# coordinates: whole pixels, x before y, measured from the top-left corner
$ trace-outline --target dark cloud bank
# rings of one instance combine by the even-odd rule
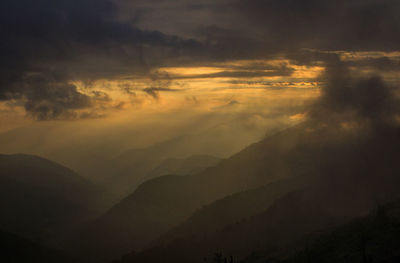
[[[310,119],[325,123],[354,121],[359,124],[378,127],[395,125],[399,109],[399,102],[397,94],[397,83],[389,83],[379,74],[390,71],[396,71],[399,63],[387,57],[366,58],[355,61],[342,61],[339,54],[332,51],[397,51],[400,43],[400,20],[397,14],[400,10],[400,2],[388,0],[380,1],[367,1],[353,0],[349,1],[307,0],[303,1],[289,0],[272,0],[268,1],[254,0],[237,2],[236,7],[240,9],[245,17],[249,18],[255,28],[266,38],[267,49],[278,54],[285,54],[295,63],[303,65],[310,65],[320,63],[325,67],[325,71],[319,78],[322,84],[321,97],[310,109]],[[369,74],[361,74],[364,68],[371,69]]]
[[[137,28],[130,22],[118,20],[118,7],[114,2],[106,0],[95,1],[91,0],[75,1],[6,1],[1,2],[0,21],[2,26],[0,54],[2,58],[0,65],[0,100],[24,99],[26,112],[38,119],[47,119],[56,118],[66,114],[73,114],[73,110],[90,107],[90,98],[80,93],[74,85],[70,84],[72,80],[93,80],[101,78],[111,78],[128,73],[135,75],[145,75],[149,68],[149,64],[160,64],[159,59],[164,59],[181,49],[191,48],[194,44],[190,41],[186,41],[154,31],[144,31]],[[144,54],[150,54],[155,50],[163,54],[160,58],[148,56],[144,59]]]
[[[326,63],[326,69],[321,78],[325,81],[321,90],[321,95],[318,101],[311,107],[310,114],[311,119],[329,123],[354,121],[361,125],[384,126],[392,126],[396,125],[396,117],[398,116],[400,108],[400,102],[397,94],[398,88],[387,83],[378,75],[366,76],[361,77],[349,69],[347,65],[338,58],[336,58]]]
[[[282,48],[293,49],[297,47],[310,48],[317,48],[325,50],[397,50],[399,42],[400,22],[398,16],[400,5],[399,1],[385,0],[381,1],[347,0],[332,1],[326,0],[307,0],[303,1],[291,0],[271,0],[267,1],[259,0],[240,0],[238,6],[253,22],[255,26],[268,37],[272,45]]]
[[[292,0],[242,0],[220,3],[216,3],[214,8],[210,8],[210,12],[225,12],[231,14],[232,20],[231,27],[220,26],[218,21],[205,21],[202,29],[193,29],[194,34],[198,36],[198,40],[166,35],[162,32],[143,30],[137,27],[136,23],[141,16],[132,15],[129,19],[121,15],[120,1],[102,0],[13,1],[7,0],[1,2],[0,21],[1,25],[0,68],[0,100],[22,100],[28,115],[40,120],[73,117],[77,110],[92,107],[91,98],[81,93],[71,82],[75,80],[89,81],[104,78],[116,78],[125,74],[147,76],[150,69],[165,65],[206,64],[215,61],[223,61],[239,59],[256,59],[282,56],[292,59],[295,63],[308,65],[319,61],[326,62],[331,56],[320,52],[324,50],[377,51],[390,51],[397,50],[400,43],[400,21],[399,17],[400,5],[399,1],[381,0],[362,1],[358,0],[345,1],[311,0],[300,1]],[[267,73],[256,71],[241,71],[235,72],[224,72],[203,77],[246,77],[265,76]],[[388,57],[364,62],[378,70],[398,68]],[[385,86],[378,76],[365,83],[367,92],[375,92],[371,85]],[[292,73],[291,68],[281,68],[270,74],[286,76]],[[156,98],[160,88],[150,87],[144,91]],[[364,96],[360,89],[360,95],[355,91],[351,96]],[[304,47],[315,51],[303,52]]]
[[[75,80],[89,81],[104,78],[117,78],[122,74],[147,75],[154,83],[143,91],[157,100],[160,92],[178,92],[170,87],[170,76],[152,76],[149,70],[160,66],[210,63],[239,59],[263,59],[283,56],[300,65],[323,65],[326,71],[318,78],[322,86],[320,98],[307,108],[311,125],[305,124],[298,137],[297,128],[281,133],[269,140],[255,144],[221,165],[194,179],[169,177],[156,181],[156,192],[151,192],[154,181],[144,185],[138,197],[148,202],[143,193],[153,194],[161,200],[159,204],[145,203],[151,214],[153,207],[161,207],[163,212],[156,210],[157,220],[139,217],[144,214],[140,203],[138,212],[123,210],[123,221],[116,221],[123,238],[130,237],[141,239],[141,232],[157,232],[157,223],[164,213],[169,216],[186,212],[187,207],[197,207],[237,191],[245,190],[266,181],[249,179],[249,175],[282,174],[293,172],[304,166],[312,171],[315,164],[320,166],[317,171],[324,175],[321,191],[313,192],[302,201],[294,200],[287,215],[276,218],[288,220],[288,226],[295,227],[292,210],[301,209],[306,203],[326,205],[323,200],[342,199],[335,204],[351,209],[346,203],[354,199],[354,189],[364,187],[368,190],[356,190],[364,198],[369,198],[368,188],[379,190],[395,188],[398,184],[397,174],[393,176],[393,185],[377,177],[382,171],[392,176],[392,166],[397,160],[399,99],[397,86],[388,82],[378,74],[395,68],[396,63],[389,58],[367,59],[355,62],[343,61],[337,53],[328,51],[394,51],[400,44],[399,2],[395,1],[373,0],[367,1],[297,0],[239,0],[226,5],[220,12],[230,12],[238,17],[229,29],[217,29],[202,33],[206,40],[186,40],[177,36],[169,36],[160,32],[141,30],[130,20],[122,20],[116,2],[104,0],[61,0],[17,1],[6,0],[1,2],[0,21],[3,28],[0,41],[0,100],[22,100],[29,115],[38,120],[65,118],[77,118],[77,111],[91,107],[94,99],[107,100],[107,95],[95,92],[93,98],[83,94],[71,83]],[[342,128],[308,134],[305,128],[323,126],[355,128],[357,140],[341,140]],[[287,76],[292,72],[290,68],[272,68],[272,74]],[[242,34],[234,27],[239,23],[247,23],[250,34]],[[236,68],[235,76],[249,76],[247,69]],[[126,219],[127,214],[139,215],[138,225]],[[119,222],[134,226],[131,236]],[[361,69],[366,66],[376,69],[371,73],[363,74]],[[254,64],[252,74],[258,76],[260,65]],[[112,248],[94,249],[93,253],[109,252]],[[166,261],[164,254],[151,251],[151,255],[162,256],[161,262]],[[116,251],[125,249],[116,238]],[[216,76],[211,74],[203,77],[233,76],[225,72]],[[106,243],[95,235],[89,235],[101,243],[100,248]],[[363,141],[357,135],[372,136]],[[134,94],[129,87],[124,87],[127,93]],[[232,100],[228,106],[237,105],[237,101]],[[118,231],[111,227],[111,237]],[[270,225],[278,232],[283,229]],[[108,243],[113,240],[103,235]],[[105,231],[102,224],[100,234]],[[287,155],[280,156],[286,149]],[[111,215],[119,215],[112,210]],[[86,240],[80,235],[78,240]],[[270,163],[264,163],[269,157]]]

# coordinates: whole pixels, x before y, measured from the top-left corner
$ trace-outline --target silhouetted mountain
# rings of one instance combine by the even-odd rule
[[[158,128],[139,128],[136,123],[124,124],[117,127],[102,126],[95,129],[91,124],[85,125],[79,122],[79,130],[75,123],[67,122],[61,125],[51,122],[41,122],[28,126],[19,128],[0,134],[0,152],[7,154],[12,154],[21,152],[41,156],[63,164],[77,172],[82,176],[102,185],[118,196],[115,200],[119,200],[130,194],[142,183],[152,177],[148,174],[161,165],[165,160],[170,158],[183,159],[189,158],[194,155],[205,155],[216,156],[225,158],[239,151],[249,144],[260,139],[265,131],[264,128],[258,127],[250,130],[232,119],[221,122],[221,118],[210,114],[201,118],[200,122],[190,120],[196,124],[184,129],[172,132],[168,128],[163,136],[148,136],[142,129],[150,129],[154,135],[161,125],[154,125]],[[155,176],[171,174],[170,170],[164,172],[160,170]],[[226,131],[232,129],[232,133]]]
[[[108,258],[101,253],[107,253],[109,257],[114,257],[133,248],[138,249],[165,233],[170,229],[182,223],[187,219],[198,209],[207,204],[231,194],[262,186],[284,178],[316,174],[316,168],[315,163],[320,159],[330,158],[329,153],[329,147],[333,147],[339,141],[345,140],[349,135],[338,137],[337,132],[331,129],[307,129],[303,125],[286,130],[248,147],[239,153],[226,160],[221,161],[217,166],[209,168],[198,174],[184,177],[176,176],[163,177],[148,181],[139,187],[134,193],[123,200],[86,229],[83,235],[95,239],[88,242],[88,247],[80,244],[85,253],[96,250],[102,252],[93,254],[102,258]]]
[[[111,259],[128,251],[133,247],[141,247],[160,235],[176,224],[185,220],[187,216],[191,214],[195,208],[204,203],[196,198],[189,198],[193,195],[199,195],[192,191],[192,184],[190,176],[164,176],[150,180],[143,184],[131,195],[123,200],[104,215],[91,224],[82,227],[82,233],[78,234],[76,243],[74,243],[76,252],[79,255],[89,256],[86,260],[94,261],[93,257],[98,260],[106,261]]]
[[[194,155],[187,158],[170,158],[166,159],[157,167],[148,173],[146,177],[150,179],[165,175],[192,175],[201,172],[207,168],[217,165],[222,159],[216,157],[204,155]]]
[[[0,228],[5,230],[35,239],[49,239],[56,238],[60,231],[64,232],[75,224],[94,216],[102,209],[101,199],[104,193],[96,186],[87,181],[71,170],[54,162],[36,156],[17,154],[19,155],[0,155],[0,210],[2,215],[0,218]]]
[[[28,262],[33,263],[38,263],[71,262],[66,256],[57,251],[50,249],[26,239],[13,234],[0,231],[0,261],[3,263],[24,263]]]
[[[221,159],[204,154],[208,152],[207,143],[201,144],[201,140],[195,143],[197,136],[192,136],[182,136],[158,143],[146,148],[128,150],[114,158],[99,165],[102,167],[101,177],[100,181],[112,191],[123,197],[131,193],[142,183],[150,179],[160,176],[173,174],[176,175],[186,175],[198,173],[211,166],[215,166]],[[203,142],[206,139],[202,138]]]
[[[259,188],[249,190],[231,195],[216,201],[199,209],[188,219],[180,225],[174,228],[155,242],[151,246],[170,243],[176,239],[183,238],[190,236],[207,236],[211,235],[227,226],[235,224],[241,221],[246,220],[264,211],[274,203],[274,202],[290,192],[304,187],[310,183],[313,178],[309,176],[299,176],[292,178],[284,179],[271,183]]]
[[[301,242],[299,246],[288,249],[283,249],[278,253],[271,254],[255,253],[244,262],[248,263],[263,262],[280,262],[284,263],[311,262],[381,262],[399,262],[400,258],[400,253],[399,249],[400,243],[400,202],[395,202],[374,209],[368,216],[355,219],[348,223],[328,230],[322,233],[316,233]]]
[[[301,240],[308,234],[319,231],[347,222],[353,218],[366,215],[370,209],[399,197],[398,189],[400,182],[398,175],[400,171],[400,165],[396,160],[399,155],[400,143],[398,129],[384,130],[375,130],[367,134],[360,134],[352,132],[331,135],[337,131],[332,129],[309,127],[304,134],[298,133],[296,144],[277,154],[281,160],[291,159],[293,162],[286,162],[286,169],[294,174],[303,174],[316,175],[314,179],[305,187],[288,194],[279,199],[270,207],[263,212],[248,219],[235,224],[227,225],[211,234],[201,235],[201,231],[192,232],[190,227],[186,229],[187,234],[180,233],[179,238],[168,244],[164,244],[125,256],[123,262],[165,262],[166,258],[169,262],[202,262],[204,257],[218,251],[240,258],[246,257],[253,251],[273,251],[290,245]],[[276,135],[274,142],[284,142],[283,138],[293,139],[296,128]],[[185,224],[190,224],[190,220],[176,229],[185,229]],[[250,153],[248,149],[239,154]],[[263,163],[271,164],[267,158]],[[238,158],[237,154],[230,160]],[[274,169],[282,170],[276,165]],[[286,145],[290,145],[290,141],[286,141]],[[253,154],[253,160],[257,160]]]

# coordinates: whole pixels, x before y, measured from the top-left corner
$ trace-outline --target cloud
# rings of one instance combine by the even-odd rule
[[[159,93],[160,92],[176,92],[181,91],[183,90],[172,88],[170,88],[172,81],[170,76],[167,72],[159,71],[155,71],[157,72],[153,72],[150,76],[152,82],[151,83],[150,87],[146,88],[141,91],[143,91],[157,100],[160,98]]]
[[[293,68],[283,66],[278,68],[262,70],[254,69],[248,68],[250,69],[236,70],[234,66],[232,69],[234,70],[229,70],[206,74],[186,75],[177,75],[172,77],[175,79],[180,79],[203,78],[250,78],[263,77],[290,76],[294,72]]]
[[[389,58],[390,57],[380,56],[382,57],[372,58],[366,58],[353,61],[350,61],[346,63],[349,66],[361,69],[365,68],[370,69],[374,71],[385,72],[396,72],[400,71],[400,62],[397,57],[397,59]]]
[[[397,15],[400,10],[400,2],[391,0],[373,0],[369,1],[359,0],[341,0],[337,1],[323,0],[306,0],[302,1],[294,0],[239,0],[236,5],[238,12],[244,14],[253,24],[269,41],[269,46],[275,50],[291,50],[305,47],[326,50],[397,50],[400,42],[400,22]]]
[[[14,91],[6,95],[12,98],[21,98],[24,102],[24,107],[28,115],[38,120],[60,119],[58,118],[69,119],[77,117],[74,111],[87,108],[91,106],[91,101],[90,97],[81,93],[77,89],[77,87],[54,77],[45,76],[38,74],[24,77],[21,81],[12,84],[15,85]]]
[[[155,87],[151,87],[143,89],[144,92],[151,96],[155,99],[159,99],[159,92],[176,92],[181,91],[181,90],[169,88]]]
[[[0,35],[0,55],[2,59],[0,63],[0,100],[21,99],[27,99],[25,107],[29,116],[39,119],[57,118],[76,109],[89,105],[87,96],[79,93],[72,83],[76,80],[89,81],[98,79],[117,78],[123,74],[140,75],[148,75],[150,67],[155,67],[164,60],[175,54],[176,50],[190,49],[193,41],[187,41],[155,31],[140,30],[130,21],[119,20],[119,8],[113,0],[58,0],[30,1],[26,0],[18,1],[5,0],[1,2],[0,21],[3,29]],[[60,98],[66,95],[65,102]]]
[[[396,94],[398,87],[391,86],[382,79],[379,75],[361,76],[355,72],[349,69],[347,65],[338,58],[336,60],[328,61],[326,67],[325,73],[320,77],[324,82],[321,91],[321,96],[311,109],[311,118],[318,121],[328,123],[353,121],[378,127],[388,126],[393,126],[395,118],[400,112],[400,102],[399,98]]]
[[[336,1],[324,0],[238,0],[204,1],[194,4],[189,1],[161,1],[63,0],[21,1],[5,0],[0,3],[0,21],[2,28],[0,35],[0,101],[17,100],[23,101],[28,115],[38,119],[60,118],[91,106],[90,99],[73,85],[77,81],[88,82],[101,79],[116,79],[124,77],[153,77],[151,73],[159,67],[197,65],[211,65],[215,62],[222,62],[252,59],[290,58],[295,63],[311,65],[323,62],[335,55],[322,52],[336,50],[397,50],[400,45],[400,21],[398,17],[400,2],[392,0],[340,0]],[[195,76],[199,78],[243,78],[289,76],[294,72],[288,64],[276,67],[255,63],[215,73]],[[398,62],[383,58],[347,63],[353,67],[367,67],[383,71],[399,69]],[[153,83],[143,91],[158,99],[160,91],[176,91],[168,85]],[[121,87],[124,92],[133,96],[136,89]],[[70,97],[71,102],[62,102],[59,93]],[[33,76],[40,76],[40,89],[37,83]],[[304,47],[314,51],[304,52]],[[159,77],[156,82],[166,81]],[[166,6],[174,7],[164,11]]]

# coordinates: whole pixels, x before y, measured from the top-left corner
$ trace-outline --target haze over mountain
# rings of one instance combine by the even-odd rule
[[[311,121],[279,133],[249,147],[214,167],[192,177],[165,177],[144,184],[132,195],[121,202],[101,219],[99,229],[105,229],[104,225],[120,225],[127,224],[122,229],[132,231],[125,243],[140,249],[143,243],[147,242],[171,228],[182,223],[199,207],[230,194],[257,187],[284,178],[303,175],[316,176],[305,190],[300,192],[297,198],[295,193],[275,205],[278,214],[269,213],[266,206],[266,218],[259,221],[261,225],[252,231],[247,227],[231,240],[240,240],[240,236],[245,237],[251,248],[257,247],[250,240],[258,240],[260,231],[269,237],[269,241],[284,245],[310,232],[362,215],[377,205],[390,201],[397,197],[399,167],[395,166],[399,147],[397,121],[398,99],[391,95],[392,90],[380,79],[375,77],[363,80],[352,79],[349,71],[340,61],[333,59],[326,72],[328,82],[319,101],[314,105],[310,113]],[[138,256],[141,261],[163,260],[166,252],[173,259],[184,262],[190,259],[174,258],[177,254],[184,256],[181,247],[176,248],[167,246],[167,250],[144,252]],[[299,230],[279,223],[285,224],[284,218],[290,218],[294,212],[300,225]],[[209,249],[219,249],[209,244],[218,244],[225,245],[218,236],[204,242]],[[243,244],[237,245],[233,242],[230,252],[250,253]],[[192,256],[194,252],[186,242],[185,251]],[[341,93],[336,93],[339,84],[347,88]],[[110,231],[118,240],[122,237],[114,229]],[[291,233],[286,236],[282,233],[283,229]],[[112,243],[125,244],[121,241],[110,241]],[[117,248],[122,252],[123,244]],[[199,243],[192,247],[202,247]],[[156,255],[164,255],[161,259]],[[347,95],[347,101],[342,98]],[[197,257],[202,258],[199,252]]]
[[[0,4],[0,151],[0,228],[0,237],[8,251],[22,254],[15,257],[6,252],[7,260],[105,263],[113,261],[138,263],[249,262],[398,262],[399,233],[396,215],[399,200],[400,169],[400,0],[181,0],[158,1],[138,0],[3,0]]]
[[[100,164],[103,170],[97,179],[101,183],[106,185],[112,191],[123,197],[132,193],[140,183],[153,178],[164,175],[187,175],[194,174],[203,170],[208,167],[217,164],[220,159],[215,157],[203,155],[188,155],[188,149],[195,152],[207,152],[207,149],[200,149],[204,147],[208,148],[207,143],[202,143],[197,136],[182,136],[142,149],[132,149],[124,152],[117,157]],[[193,146],[193,141],[197,141],[199,147]],[[171,158],[173,157],[183,157],[181,158]]]
[[[127,124],[121,128],[123,135],[115,131],[110,131],[102,126],[94,137],[89,126],[81,131],[75,131],[75,124],[66,124],[60,127],[50,123],[42,123],[0,134],[0,150],[4,153],[18,153],[23,152],[41,156],[56,161],[74,169],[81,175],[104,186],[117,195],[123,197],[129,194],[141,183],[154,176],[168,174],[172,172],[169,168],[164,171],[161,166],[158,172],[151,173],[167,159],[175,158],[180,159],[189,158],[194,155],[206,155],[227,157],[260,138],[265,134],[265,130],[260,128],[249,133],[248,129],[240,130],[236,123],[226,124],[218,124],[219,116],[211,117],[203,116],[201,119],[206,121],[197,127],[202,130],[192,134],[185,134],[188,128],[178,132],[178,136],[169,134],[176,131],[166,131],[166,139],[154,143],[154,139],[149,135],[152,131],[142,134],[144,129],[156,130],[160,129],[160,123],[142,125],[139,132]],[[194,168],[179,172],[178,174],[192,173],[197,171]],[[198,168],[210,166],[214,164],[210,159],[210,164],[205,163]],[[229,136],[224,135],[232,129],[237,130]],[[125,140],[130,141],[131,146],[127,145]],[[237,140],[238,135],[242,140]],[[193,163],[194,167],[199,165]]]
[[[48,241],[52,239],[58,239],[60,235],[75,225],[96,215],[104,209],[108,203],[107,194],[99,187],[94,185],[71,170],[51,161],[35,156],[18,154],[20,155],[0,155],[0,198],[0,209],[2,213],[0,220],[0,228],[4,230],[19,234],[37,240]]]
[[[275,197],[277,201],[270,203],[265,196],[274,192],[266,187],[265,191],[263,200],[264,207],[253,211],[250,209],[239,217],[229,216],[229,207],[226,200],[218,201],[210,205],[210,209],[216,209],[220,207],[216,212],[210,212],[205,208],[197,212],[194,216],[170,233],[170,241],[155,247],[150,248],[126,258],[124,262],[163,262],[164,258],[177,262],[202,262],[204,255],[210,255],[216,251],[220,251],[227,255],[232,255],[238,258],[244,258],[250,255],[253,251],[266,250],[271,253],[278,249],[292,244],[307,234],[322,230],[348,221],[353,218],[365,215],[372,209],[399,198],[398,189],[400,182],[398,175],[400,169],[396,161],[398,154],[399,145],[398,132],[380,135],[381,140],[368,138],[360,139],[357,143],[353,138],[345,144],[339,144],[330,145],[325,143],[314,148],[307,142],[303,143],[300,147],[307,158],[311,159],[314,164],[313,170],[302,170],[309,174],[314,174],[319,176],[307,180],[296,187],[285,191],[274,184],[268,188],[281,189],[280,196]],[[227,199],[237,199],[232,206],[242,211],[247,211],[240,205],[244,202],[238,197],[232,196]],[[258,189],[246,193],[240,193],[248,203],[255,200],[250,196]],[[219,225],[221,215],[233,218]],[[287,179],[282,184],[289,183],[292,179]],[[358,154],[362,152],[362,159]],[[221,208],[220,202],[224,204]],[[392,143],[397,140],[397,144]]]
[[[200,207],[224,196],[266,184],[288,176],[303,175],[306,171],[297,170],[301,166],[306,166],[312,160],[304,159],[294,161],[297,156],[294,143],[299,136],[307,136],[308,134],[296,129],[291,129],[284,133],[280,133],[263,141],[250,146],[241,152],[226,160],[221,161],[217,166],[209,168],[199,174],[183,176],[165,176],[145,182],[132,194],[124,199],[103,216],[94,222],[92,226],[87,226],[85,231],[90,246],[95,246],[99,240],[101,248],[93,249],[98,256],[100,250],[107,254],[119,254],[133,247],[141,247],[166,231],[182,222]],[[293,166],[285,165],[288,160],[293,160]],[[92,251],[82,246],[83,250]],[[291,136],[285,136],[287,132]],[[298,155],[302,149],[298,149]],[[94,237],[92,241],[89,237]],[[296,174],[292,174],[296,170]]]
[[[218,164],[222,160],[216,157],[204,155],[193,155],[187,158],[170,158],[165,160],[157,167],[149,173],[148,177],[152,178],[157,177],[164,175],[170,174],[181,175],[189,175],[198,173],[202,171],[206,168],[214,166]]]
[[[112,254],[114,248],[117,255],[130,247],[139,249],[171,228],[183,223],[189,216],[202,206],[231,194],[236,193],[290,177],[326,176],[326,166],[340,164],[342,156],[349,154],[348,160],[359,147],[375,147],[375,138],[371,139],[364,134],[356,131],[347,131],[340,127],[323,127],[306,123],[299,126],[281,132],[247,148],[216,166],[207,169],[202,173],[190,176],[167,176],[148,181],[140,186],[134,193],[123,200],[92,225],[87,227],[87,236],[95,237],[89,246],[96,246],[96,241],[100,241],[101,251]],[[282,192],[278,191],[277,195],[283,195],[289,191],[304,186],[305,182],[312,183],[308,181],[297,183],[289,181],[283,187]],[[271,195],[272,192],[263,193],[265,203],[263,209],[267,209],[272,200],[268,202],[265,196]],[[250,212],[237,220],[254,215]],[[207,222],[211,227],[215,222]],[[384,168],[383,163],[376,166]],[[353,157],[354,162],[358,161],[357,157]],[[252,212],[261,212],[260,208]],[[112,244],[119,244],[115,248]],[[96,251],[97,256],[102,255]],[[235,206],[240,207],[239,203]]]

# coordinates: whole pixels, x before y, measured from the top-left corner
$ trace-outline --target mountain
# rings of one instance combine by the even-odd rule
[[[222,159],[204,154],[208,151],[206,142],[203,147],[198,146],[202,144],[197,142],[195,147],[193,142],[195,140],[194,136],[181,136],[169,140],[158,143],[146,148],[133,149],[126,151],[114,158],[99,164],[102,171],[98,173],[97,180],[108,187],[112,191],[122,197],[125,197],[130,194],[142,183],[150,179],[160,176],[173,174],[176,175],[188,175],[198,173],[211,166],[214,166]]]
[[[171,262],[224,262],[225,258],[229,262],[256,263],[293,263],[316,262],[328,263],[351,262],[387,262],[394,263],[399,261],[400,255],[398,248],[400,243],[400,201],[395,201],[378,207],[370,211],[367,215],[351,219],[344,223],[329,226],[320,231],[315,231],[310,233],[288,246],[277,246],[273,249],[254,250],[247,256],[241,259],[226,251],[224,253],[202,249],[202,253],[209,253],[203,258],[199,258],[198,248],[194,249],[193,244],[201,245],[201,242],[192,240],[182,240],[179,242],[181,250],[176,253],[176,257],[172,258],[167,248],[165,253],[156,249],[151,251],[155,257],[162,257],[177,260]],[[131,254],[125,256],[119,261],[114,261],[119,263],[138,262],[156,262],[155,260],[151,261],[141,258],[139,253],[132,252]],[[192,244],[185,247],[185,241]],[[182,258],[182,254],[187,254],[186,258]],[[225,236],[226,240],[229,240],[229,236]],[[178,244],[177,240],[174,244]]]
[[[199,194],[194,193],[192,187],[192,178],[189,176],[174,176],[165,176],[150,180],[144,183],[131,195],[112,208],[102,216],[91,223],[83,226],[81,232],[77,234],[76,241],[73,245],[72,249],[77,256],[83,256],[84,260],[106,262],[129,251],[133,247],[141,247],[160,235],[176,224],[185,220],[187,216],[191,214],[194,208],[200,206],[204,201],[199,200],[190,196]]]
[[[60,231],[66,231],[66,229],[81,221],[86,220],[100,212],[104,208],[101,199],[105,197],[104,192],[99,188],[69,169],[56,163],[43,158],[30,155],[16,154],[18,155],[0,155],[0,210],[2,215],[0,218],[0,228],[15,233],[37,240],[58,238]]]
[[[249,263],[262,262],[282,262],[286,263],[309,262],[324,262],[328,263],[345,262],[399,262],[400,258],[400,254],[398,248],[400,244],[400,202],[396,202],[381,206],[374,210],[367,216],[355,219],[348,223],[328,230],[312,238],[308,238],[308,242],[300,249],[293,249],[291,253],[284,251],[273,256],[260,254],[244,261]]]
[[[10,233],[0,231],[0,258],[1,262],[6,263],[23,263],[27,262],[38,263],[49,263],[58,262],[63,263],[70,262],[66,256],[55,250],[47,248],[41,245],[35,243],[29,240]]]
[[[304,239],[308,235],[340,225],[359,217],[367,215],[370,210],[400,197],[398,190],[400,183],[400,165],[397,161],[400,151],[399,131],[394,129],[389,131],[376,131],[363,137],[350,135],[351,140],[336,137],[331,143],[317,137],[330,134],[323,132],[311,132],[315,141],[301,141],[291,152],[303,151],[297,157],[312,160],[313,168],[308,170],[307,174],[316,176],[305,185],[281,196],[262,212],[234,223],[227,224],[211,231],[200,231],[208,228],[210,221],[203,220],[205,227],[200,226],[200,230],[193,230],[191,226],[201,225],[201,220],[194,225],[192,218],[175,228],[179,235],[172,236],[175,240],[170,239],[138,252],[133,252],[123,257],[121,262],[165,262],[166,258],[169,262],[203,262],[203,258],[219,252],[239,258],[245,258],[255,251],[261,251],[265,255],[273,254],[283,248],[292,246]],[[207,218],[207,209],[203,209],[202,214],[193,217],[197,218]],[[220,200],[211,205],[217,207]],[[214,218],[218,218],[218,211]]]
[[[249,190],[227,196],[201,208],[194,213],[183,223],[167,232],[166,234],[151,244],[151,246],[155,246],[170,243],[177,239],[184,238],[190,236],[206,236],[211,235],[227,226],[232,225],[244,220],[247,220],[252,217],[263,212],[275,202],[287,194],[295,190],[303,188],[311,182],[313,178],[309,176],[299,176],[297,177],[283,179],[266,185],[259,188]]]
[[[187,176],[166,176],[148,181],[141,185],[137,190],[84,229],[80,236],[84,236],[87,244],[77,244],[82,253],[89,253],[96,251],[93,256],[104,259],[116,257],[133,249],[140,249],[175,227],[186,221],[195,211],[208,204],[232,194],[260,187],[285,178],[317,174],[316,163],[339,157],[335,151],[331,153],[331,149],[338,151],[344,150],[347,141],[351,142],[357,135],[353,134],[338,135],[337,130],[325,128],[312,129],[305,125],[300,125],[278,133],[259,142],[251,145],[232,157],[221,161],[218,165],[209,168],[198,174]]]
[[[191,119],[189,125],[186,121],[183,128],[172,125],[161,125],[156,122],[140,125],[136,121],[119,123],[115,125],[98,124],[95,119],[88,122],[41,122],[0,133],[0,152],[6,154],[24,153],[41,156],[55,161],[68,167],[94,182],[102,185],[118,196],[114,200],[118,200],[130,194],[142,183],[153,177],[149,174],[166,160],[171,158],[186,159],[194,155],[208,155],[226,158],[239,151],[249,144],[259,140],[266,131],[263,127],[256,125],[252,129],[231,118],[222,120],[214,114],[205,114],[208,116],[199,116]],[[169,171],[163,172],[157,176],[171,174]],[[160,134],[159,130],[163,130],[163,134]]]
[[[165,175],[192,175],[201,172],[207,168],[217,165],[222,159],[216,157],[205,155],[194,155],[187,158],[169,158],[164,160],[159,166],[154,169],[149,173],[145,176],[149,179],[159,177]]]

